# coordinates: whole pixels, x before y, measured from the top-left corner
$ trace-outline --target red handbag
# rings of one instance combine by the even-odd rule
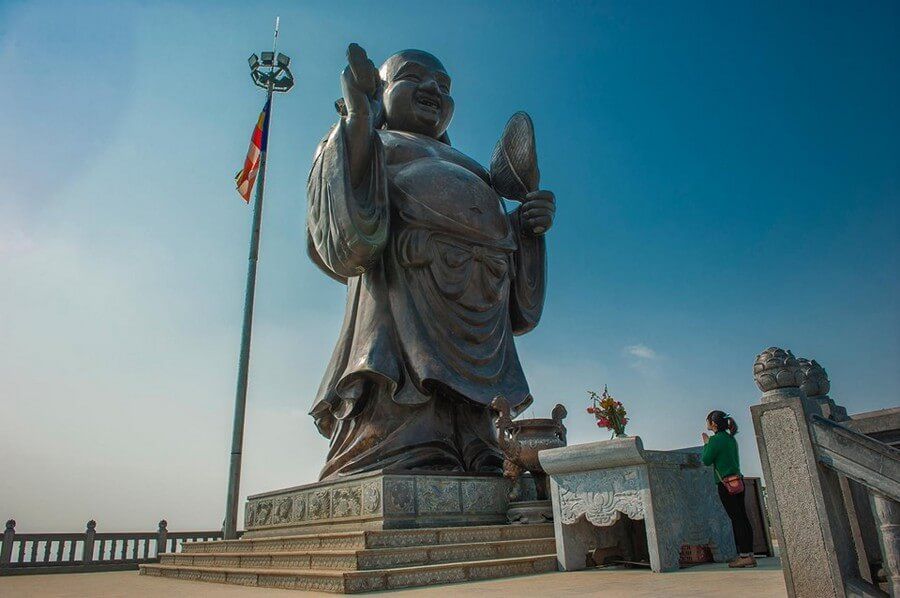
[[[745,489],[742,475],[732,475],[721,478],[720,476],[720,480],[729,494],[733,495],[743,493]]]

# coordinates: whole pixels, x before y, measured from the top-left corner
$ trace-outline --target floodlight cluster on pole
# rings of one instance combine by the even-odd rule
[[[263,200],[268,148],[264,147],[261,151],[253,214],[242,332],[235,405],[226,512],[223,528],[224,539],[235,539],[237,535],[237,520],[240,491],[241,464],[247,390],[252,322]],[[267,92],[269,131],[271,131],[273,104],[273,94],[287,92],[294,86],[294,79],[289,67],[291,58],[281,53],[277,53],[273,50],[251,55],[248,60],[253,83]],[[278,23],[276,19],[275,39],[277,43]]]
[[[254,53],[249,57],[248,62],[251,69],[251,77],[255,85],[268,90],[271,85],[274,92],[287,92],[294,86],[293,76],[289,68],[290,58],[283,53],[268,52],[261,52],[259,57]],[[263,72],[267,68],[270,72]]]

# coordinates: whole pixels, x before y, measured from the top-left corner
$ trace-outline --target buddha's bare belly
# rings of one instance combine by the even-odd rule
[[[455,163],[436,157],[427,157],[415,160],[394,171],[391,181],[392,186],[396,192],[391,194],[392,205],[402,220],[408,224],[442,231],[475,242],[497,242],[509,236],[509,225],[499,197],[478,175]]]
[[[504,317],[505,303],[508,299],[512,252],[515,246],[505,212],[498,196],[479,176],[458,164],[433,156],[412,161],[394,172],[391,178],[391,204],[397,219],[393,228],[393,249],[409,288],[427,298],[416,302],[416,308],[431,313],[425,318],[436,322],[460,317],[460,332],[477,320],[485,329],[481,335],[465,335],[478,342],[490,342],[488,330],[496,328],[496,322],[486,322]],[[454,328],[447,320],[442,327]]]

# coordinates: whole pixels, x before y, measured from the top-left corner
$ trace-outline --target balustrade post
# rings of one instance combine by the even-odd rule
[[[0,567],[5,567],[9,565],[11,561],[12,550],[15,537],[15,532],[16,520],[11,519],[6,522],[6,526],[3,538],[2,549],[0,549]]]
[[[837,474],[819,465],[809,422],[811,415],[830,415],[838,420],[845,413],[827,397],[829,383],[825,372],[813,361],[799,362],[790,351],[773,347],[761,352],[753,367],[755,381],[762,393],[761,404],[752,406],[751,411],[764,477],[768,483],[772,522],[778,536],[788,597],[809,596],[842,598],[846,596],[845,583],[860,576]],[[822,395],[811,400],[806,393]]]
[[[157,541],[156,557],[158,558],[160,554],[166,551],[166,545],[168,532],[167,529],[167,521],[164,519],[159,522]]]
[[[879,535],[881,543],[883,560],[882,565],[887,579],[890,595],[896,597],[900,596],[900,503],[883,496],[872,494],[872,500],[879,527]]]
[[[87,565],[93,561],[94,543],[96,525],[97,525],[95,520],[89,520],[86,525],[85,538],[84,536],[82,555],[82,562]]]

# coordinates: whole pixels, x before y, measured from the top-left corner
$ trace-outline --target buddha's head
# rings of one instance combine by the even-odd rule
[[[450,94],[451,80],[442,63],[434,56],[426,52],[418,50],[404,50],[389,57],[380,68],[380,77],[383,82],[383,115],[387,129],[416,133],[439,139],[443,137],[453,116],[454,102]]]

